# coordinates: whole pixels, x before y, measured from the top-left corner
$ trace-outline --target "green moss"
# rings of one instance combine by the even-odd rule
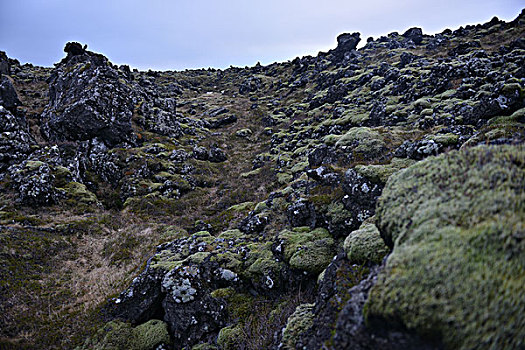
[[[293,176],[287,173],[279,173],[276,175],[278,183],[283,185],[287,184],[293,180]]]
[[[70,171],[66,168],[61,166],[57,166],[54,170],[55,179],[54,184],[55,182],[56,187],[64,187],[71,179],[72,175]]]
[[[325,239],[306,243],[290,258],[289,264],[293,268],[316,274],[318,274],[324,270],[330,263],[335,255],[334,242],[330,237]]]
[[[257,203],[256,207],[254,208],[254,212],[255,214],[259,214],[269,209],[265,201],[264,201],[262,202]]]
[[[428,98],[422,98],[420,99],[419,99],[414,102],[414,106],[424,109],[430,108],[431,107],[431,103]]]
[[[318,228],[312,231],[307,227],[302,228],[295,228],[293,231],[285,230],[280,233],[278,237],[282,244],[283,253],[285,260],[289,263],[291,267],[305,271],[318,274],[327,267],[335,254],[335,242],[330,236],[327,230],[322,228]]]
[[[150,262],[150,267],[163,269],[169,271],[181,265],[190,263],[195,264],[200,264],[211,255],[211,252],[206,251],[194,253],[191,256],[188,248],[185,246],[180,252],[174,253],[170,250],[162,250],[153,256]],[[200,243],[204,242],[208,244],[212,244],[215,238],[206,231],[202,231],[193,235],[196,241]],[[212,258],[218,259],[218,257],[214,256]]]
[[[77,182],[69,182],[64,188],[66,193],[73,201],[85,204],[90,204],[97,203],[97,197],[91,192],[87,189],[85,185]]]
[[[336,147],[351,147],[354,153],[361,157],[370,158],[378,156],[386,149],[386,145],[382,136],[378,131],[367,127],[356,127],[351,129],[336,142]]]
[[[230,251],[226,251],[224,252],[220,252],[212,256],[210,260],[212,261],[216,261],[223,267],[238,273],[242,271],[243,262],[243,258],[240,254]]]
[[[375,225],[370,223],[362,224],[359,229],[350,233],[344,241],[344,250],[350,262],[360,264],[370,262],[377,264],[381,263],[382,260],[389,250],[380,235],[379,231]]]
[[[236,136],[244,138],[249,136],[253,134],[252,130],[247,128],[239,130],[236,132]]]
[[[217,350],[218,348],[214,345],[207,343],[202,343],[204,344],[200,344],[193,346],[191,350]]]
[[[329,146],[333,146],[338,142],[341,137],[341,135],[333,135],[332,134],[325,136],[323,139],[324,144],[328,145]]]
[[[350,125],[357,126],[369,120],[369,113],[358,113],[357,114],[355,110],[348,110],[344,112],[342,116],[333,122],[333,124],[338,125],[347,126],[345,125]]]
[[[331,223],[334,225],[346,225],[346,223],[352,221],[353,214],[345,208],[343,204],[339,202],[331,202],[326,208],[326,214],[330,219]]]
[[[186,237],[188,236],[188,232],[185,230],[179,227],[170,225],[163,228],[162,231],[160,238],[161,242],[167,242],[172,241],[179,238]]]
[[[221,233],[218,237],[219,238],[230,240],[231,239],[235,240],[236,239],[243,238],[246,236],[238,229],[231,229],[233,230],[228,230]]]
[[[153,349],[158,345],[163,344],[167,345],[171,343],[166,322],[158,320],[151,320],[132,329],[130,324],[119,321],[113,321],[109,322],[97,332],[95,336],[87,340],[82,347],[77,348],[77,350],[149,350]]]
[[[302,304],[297,307],[295,311],[288,319],[285,329],[284,328],[282,339],[283,349],[291,350],[296,349],[296,344],[301,334],[309,329],[313,325],[314,319],[313,309],[315,305],[313,304]]]
[[[40,161],[27,161],[24,166],[26,170],[31,171],[35,171],[45,164],[44,162]]]
[[[240,175],[241,178],[248,178],[256,176],[260,174],[263,169],[264,168],[257,168],[257,169],[242,173]]]
[[[257,302],[263,300],[259,297],[255,297],[249,294],[241,293],[236,291],[231,287],[218,289],[212,292],[211,296],[215,298],[222,298],[227,302],[228,306],[228,312],[231,320],[240,324],[243,324],[246,320],[252,316],[255,306]]]
[[[449,133],[445,134],[441,134],[433,135],[429,138],[440,144],[444,146],[453,146],[458,144],[459,140],[459,135],[457,135],[452,133]]]
[[[259,243],[253,243],[246,246],[249,250],[245,264],[248,268],[241,273],[249,278],[260,278],[261,276],[276,275],[281,271],[282,267],[281,263],[275,258],[271,249],[272,246],[272,242],[264,242]]]
[[[518,123],[525,121],[525,107],[514,112],[512,115],[508,116],[501,116],[495,117],[489,120],[488,125],[507,125],[511,124]]]
[[[226,210],[233,211],[242,211],[251,210],[254,208],[255,204],[256,203],[250,202],[244,202],[230,207]]]
[[[370,294],[366,308],[366,317],[369,324],[379,323],[392,325],[401,324],[423,336],[441,339],[447,349],[490,348],[520,348],[525,338],[525,301],[522,297],[525,283],[525,246],[522,238],[525,227],[525,150],[523,146],[501,146],[497,147],[476,147],[424,160],[391,177],[380,199],[377,213],[378,225],[385,240],[395,247]]]
[[[186,260],[188,262],[199,265],[200,264],[202,264],[205,260],[207,258],[212,254],[209,252],[198,252],[189,256]]]
[[[217,339],[217,343],[222,349],[227,350],[231,350],[238,349],[240,345],[239,342],[242,336],[242,329],[239,327],[230,326],[228,327],[222,328],[219,332]]]
[[[355,170],[361,175],[369,179],[374,182],[379,183],[386,183],[386,182],[390,176],[398,171],[407,167],[415,163],[416,161],[406,158],[393,158],[390,163],[386,164],[372,165],[359,165],[355,166]]]
[[[424,109],[420,112],[421,117],[422,116],[432,116],[434,112],[432,108],[426,108]]]
[[[151,320],[138,326],[133,329],[134,344],[133,344],[132,348],[139,350],[146,350],[153,349],[160,344],[165,344],[167,345],[171,343],[167,325],[165,322],[158,320]]]
[[[304,161],[296,164],[291,168],[291,172],[294,174],[301,172],[308,168],[309,164],[308,161]]]
[[[221,298],[226,299],[230,297],[236,293],[234,289],[231,287],[226,287],[228,288],[223,288],[217,289],[210,293],[210,295],[214,298]]]

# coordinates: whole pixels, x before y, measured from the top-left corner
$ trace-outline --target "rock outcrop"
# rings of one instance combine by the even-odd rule
[[[525,333],[524,302],[520,295],[524,282],[524,262],[523,228],[525,193],[525,150],[521,147],[498,146],[467,149],[421,162],[391,177],[379,202],[378,224],[385,241],[393,250],[370,293],[365,313],[369,326],[404,327],[428,338],[440,339],[446,348],[464,349],[477,347],[492,348],[518,348],[522,346]]]
[[[125,76],[112,66],[106,58],[100,55],[84,50],[79,43],[67,43],[65,50],[68,54],[55,70],[49,79],[49,104],[42,115],[42,129],[48,140],[55,141],[82,141],[97,138],[101,140],[109,146],[114,146],[120,143],[135,143],[136,137],[131,126],[131,121],[134,105],[132,90],[125,81]]]
[[[66,43],[65,56],[53,69],[23,64],[0,53],[0,293],[0,347],[42,349],[228,350],[233,349],[458,349],[522,348],[524,335],[523,268],[525,101],[524,13],[510,23],[497,19],[428,36],[419,27],[369,40],[359,49],[360,33],[339,35],[335,49],[281,63],[240,68],[144,72],[118,65],[77,42]]]

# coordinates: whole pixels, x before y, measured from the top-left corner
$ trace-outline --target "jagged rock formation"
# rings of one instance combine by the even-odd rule
[[[143,349],[386,349],[523,348],[523,266],[525,99],[524,13],[509,24],[496,18],[487,23],[426,36],[419,27],[369,40],[359,50],[360,33],[339,35],[336,49],[282,63],[221,70],[143,72],[116,65],[78,43],[65,44],[66,57],[53,69],[24,65],[0,52],[0,246],[0,347],[14,348]]]
[[[49,95],[50,103],[42,115],[43,122],[42,129],[48,139],[54,141],[63,141],[88,140],[96,138],[111,146],[125,142],[134,143],[134,137],[131,122],[134,102],[132,96],[132,91],[126,84],[121,82],[120,79],[125,79],[125,75],[113,68],[105,57],[85,51],[79,43],[68,43],[64,50],[68,55],[54,71],[49,81],[50,87]]]

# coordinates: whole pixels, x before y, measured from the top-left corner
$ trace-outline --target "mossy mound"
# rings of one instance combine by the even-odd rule
[[[388,248],[384,243],[376,226],[370,223],[365,223],[357,230],[350,233],[345,240],[344,247],[345,252],[351,263],[364,263],[369,262],[376,263],[380,263],[384,257],[388,252]]]
[[[208,343],[202,343],[204,344],[200,344],[193,346],[191,350],[215,350],[219,349],[215,346]]]
[[[167,324],[159,320],[151,320],[134,328],[130,324],[119,321],[113,321],[109,322],[97,332],[96,336],[87,340],[82,347],[76,349],[78,350],[88,349],[99,350],[151,350],[162,344],[170,344],[170,339]]]
[[[386,150],[386,144],[381,134],[376,130],[366,127],[356,127],[350,129],[347,133],[340,137],[336,143],[336,147],[351,147],[355,155],[359,157],[359,156],[365,159],[370,159],[379,156],[382,152]]]
[[[91,192],[87,189],[85,185],[77,182],[69,182],[64,188],[66,192],[70,197],[74,203],[76,202],[80,204],[85,204],[89,205],[97,203],[97,199],[96,195]]]
[[[391,162],[387,164],[369,165],[357,165],[355,168],[358,173],[363,176],[377,183],[386,183],[389,177],[396,172],[409,166],[415,163],[415,161],[411,159],[403,158],[393,158]]]
[[[323,271],[331,261],[335,254],[335,243],[326,229],[320,228],[311,231],[306,227],[300,227],[293,230],[294,231],[286,230],[282,231],[279,235],[282,245],[283,252],[285,259],[290,265],[293,268],[317,274]]]
[[[313,312],[314,304],[302,304],[297,307],[295,311],[288,319],[286,326],[283,331],[282,344],[282,349],[296,349],[296,344],[301,334],[309,329],[313,325],[314,321],[314,314]]]
[[[522,296],[525,283],[525,243],[523,236],[525,225],[525,148],[508,146],[490,147],[483,146],[456,152],[423,161],[391,177],[380,200],[377,214],[379,227],[386,242],[394,249],[370,294],[364,311],[369,325],[400,325],[416,332],[422,336],[439,340],[449,349],[494,348],[522,348],[525,343],[525,300]]]
[[[238,349],[240,346],[239,342],[242,337],[242,330],[238,327],[229,326],[231,327],[226,327],[221,329],[218,335],[217,343],[222,349],[227,350],[231,350]]]

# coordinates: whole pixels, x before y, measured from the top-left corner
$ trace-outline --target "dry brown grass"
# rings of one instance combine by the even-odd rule
[[[61,349],[70,348],[87,334],[100,325],[102,321],[97,315],[96,311],[109,297],[123,291],[134,276],[138,274],[147,258],[153,254],[155,246],[162,240],[161,236],[162,232],[158,225],[145,223],[130,214],[115,213],[110,216],[102,212],[85,216],[67,215],[67,211],[53,217],[54,222],[46,227],[58,227],[65,222],[74,223],[73,229],[66,230],[69,236],[54,232],[45,236],[43,241],[33,244],[44,244],[37,263],[33,263],[30,267],[39,271],[24,268],[17,271],[16,279],[26,279],[17,286],[13,286],[1,295],[2,314],[0,322],[9,325],[9,329],[0,330],[0,348],[7,344],[16,348],[47,349]],[[15,245],[12,253],[15,258],[21,248]],[[49,246],[57,248],[49,250]]]

